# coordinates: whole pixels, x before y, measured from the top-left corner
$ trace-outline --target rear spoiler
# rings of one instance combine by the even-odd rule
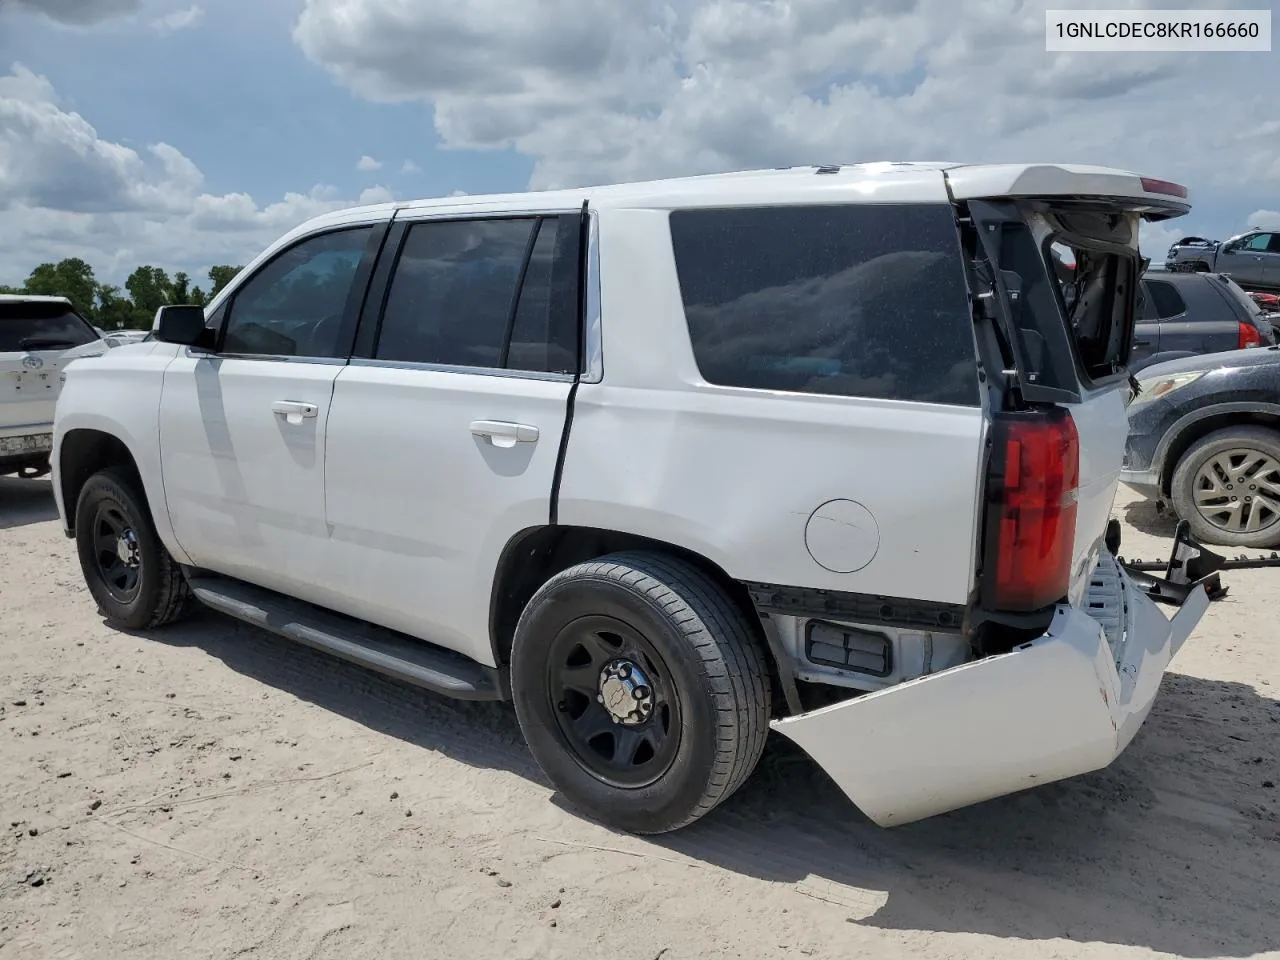
[[[1115,207],[1138,213],[1150,221],[1166,220],[1187,214],[1191,207],[1188,189],[1181,184],[1108,168],[1071,165],[1039,165],[1006,164],[1002,165],[958,166],[944,171],[952,197],[957,200],[990,200],[1017,199]]]

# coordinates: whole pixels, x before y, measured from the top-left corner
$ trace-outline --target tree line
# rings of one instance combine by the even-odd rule
[[[193,284],[190,275],[179,270],[171,278],[163,268],[147,265],[139,266],[126,279],[123,292],[118,286],[97,282],[92,267],[81,258],[68,258],[55,263],[42,263],[33,270],[21,287],[0,286],[0,293],[63,296],[69,299],[78,313],[101,329],[150,329],[156,312],[162,306],[170,304],[188,304],[204,306],[220,292],[243,267],[218,264],[208,270],[208,291]]]

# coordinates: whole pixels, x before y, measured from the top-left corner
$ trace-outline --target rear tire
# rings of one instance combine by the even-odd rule
[[[180,619],[189,609],[190,592],[183,573],[158,538],[144,495],[140,492],[136,478],[129,471],[114,466],[95,474],[84,484],[76,504],[75,519],[77,550],[85,581],[106,620],[113,625],[134,630],[155,628]]]
[[[1188,521],[1192,534],[1204,543],[1251,548],[1268,548],[1280,545],[1280,433],[1263,427],[1243,426],[1218,430],[1197,441],[1179,459],[1171,480],[1171,499],[1179,517]],[[1250,520],[1258,525],[1258,529],[1249,530]]]
[[[745,616],[713,580],[689,564],[655,554],[628,551],[578,565],[553,576],[530,600],[517,624],[511,659],[512,694],[519,721],[530,750],[554,786],[572,803],[599,821],[633,833],[656,834],[676,830],[703,816],[737,790],[752,771],[764,747],[770,712],[770,677],[763,650]]]

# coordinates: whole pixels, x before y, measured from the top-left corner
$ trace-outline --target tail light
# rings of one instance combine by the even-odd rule
[[[1044,411],[997,415],[993,424],[994,443],[987,486],[986,540],[982,591],[984,608],[995,611],[1027,612],[1041,609],[1065,597],[1069,585],[1075,531],[1079,477],[1079,439],[1074,422],[1067,411],[1055,407]]]
[[[1260,346],[1263,344],[1263,339],[1261,334],[1257,327],[1251,323],[1241,321],[1238,326],[1238,335],[1237,348],[1241,349]]]
[[[1146,192],[1173,196],[1186,199],[1188,195],[1186,186],[1156,178],[1140,177],[1142,189]]]

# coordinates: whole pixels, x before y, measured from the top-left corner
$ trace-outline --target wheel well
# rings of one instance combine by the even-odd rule
[[[115,436],[101,431],[85,429],[71,430],[61,439],[59,463],[59,480],[69,534],[74,532],[76,502],[84,485],[96,473],[111,466],[123,466],[130,471],[137,482],[136,489],[145,497],[136,463],[127,446]]]
[[[1263,413],[1226,413],[1205,418],[1190,425],[1174,439],[1167,451],[1161,464],[1160,487],[1161,493],[1166,496],[1171,495],[1171,483],[1174,472],[1180,459],[1192,445],[1211,433],[1229,427],[1260,426],[1280,432],[1280,416]]]
[[[528,529],[510,540],[500,559],[494,576],[490,615],[490,634],[496,661],[499,665],[508,664],[516,625],[523,610],[538,588],[557,573],[579,563],[624,550],[643,550],[678,558],[698,568],[718,584],[744,615],[767,654],[771,672],[777,672],[758,616],[745,586],[732,578],[714,562],[682,547],[632,534],[596,528],[557,525]]]

